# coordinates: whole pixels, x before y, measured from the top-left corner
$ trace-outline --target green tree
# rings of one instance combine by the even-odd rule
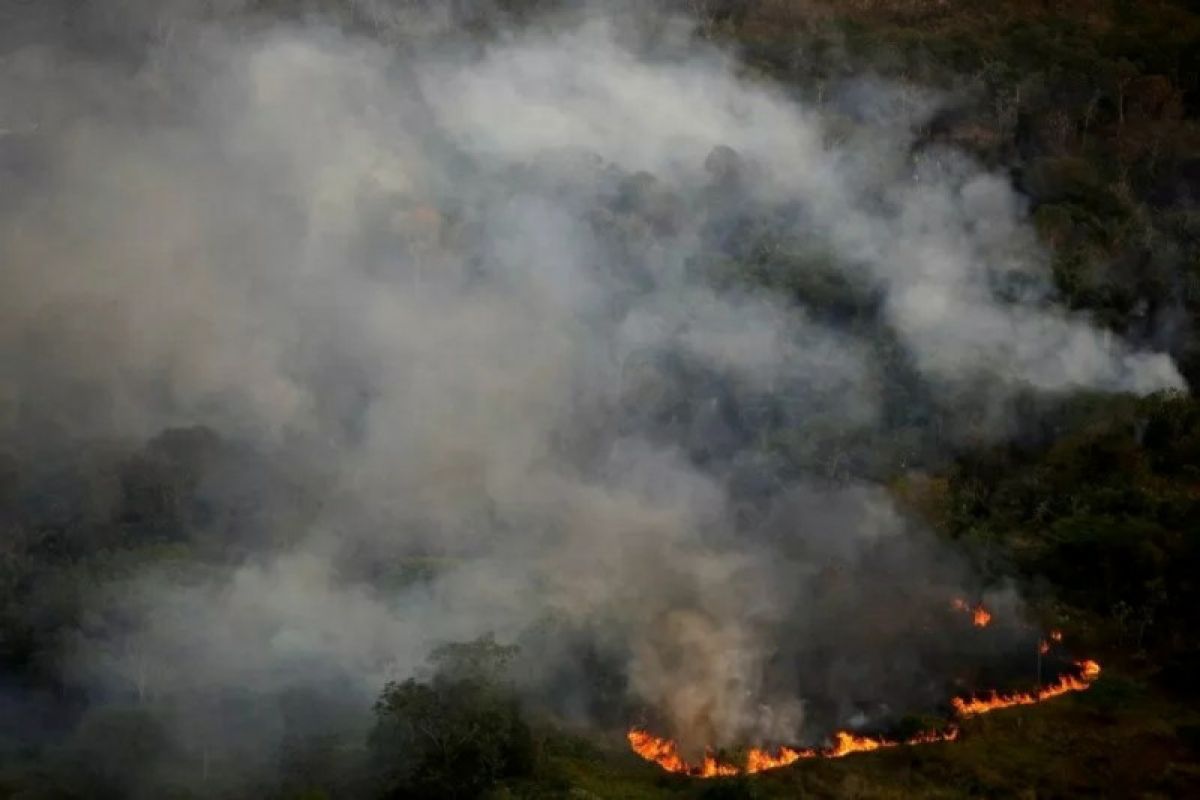
[[[430,659],[435,672],[427,683],[413,679],[387,684],[375,706],[376,722],[369,741],[380,795],[384,798],[475,798],[505,779],[530,775],[535,762],[532,733],[522,717],[517,699],[503,675],[516,649],[499,645],[489,636],[473,642],[443,646]]]

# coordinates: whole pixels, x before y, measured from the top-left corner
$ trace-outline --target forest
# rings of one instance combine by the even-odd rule
[[[683,0],[603,4],[561,0],[60,2],[0,10],[0,583],[0,798],[358,798],[1185,797],[1200,794],[1200,234],[1200,8],[1186,1]],[[902,740],[955,722],[948,700],[961,691],[1015,690],[1085,656],[1104,665],[1086,691],[958,722],[957,740],[800,762],[756,774],[702,779],[666,771],[630,752],[626,730],[643,727],[739,760],[749,746],[823,746],[836,729]],[[959,594],[996,615],[986,637],[947,607]],[[1042,630],[1062,637],[1045,662],[1032,653]]]

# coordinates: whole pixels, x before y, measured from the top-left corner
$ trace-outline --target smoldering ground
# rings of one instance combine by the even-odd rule
[[[165,430],[203,425],[224,441],[190,484],[210,507],[259,503],[272,512],[189,516],[198,550],[108,573],[87,595],[88,614],[46,657],[58,679],[94,706],[128,701],[158,709],[167,736],[186,757],[266,768],[288,725],[274,698],[306,690],[363,713],[386,678],[414,673],[433,644],[491,633],[522,644],[530,700],[573,722],[608,724],[587,664],[616,671],[617,717],[643,712],[687,747],[814,739],[828,730],[938,703],[955,668],[994,657],[1020,636],[947,636],[941,626],[949,597],[984,591],[963,560],[900,514],[874,479],[882,440],[928,455],[965,438],[1007,436],[1017,399],[1083,389],[1144,392],[1183,385],[1168,356],[1138,350],[1056,305],[1044,258],[1013,188],[960,154],[922,147],[917,134],[939,99],[852,79],[816,108],[740,76],[734,59],[687,36],[676,20],[635,36],[600,13],[574,14],[520,30],[496,15],[486,41],[455,33],[452,16],[368,13],[369,31],[317,14],[284,19],[257,8],[129,5],[78,17],[67,33],[43,19],[6,47],[0,77],[8,187],[0,212],[0,351],[4,370],[0,419],[16,464],[33,476],[51,451],[101,441],[128,448]],[[395,584],[380,566],[422,556],[442,559],[425,579]],[[99,518],[130,492],[120,483],[91,489]],[[1019,621],[1020,601],[1003,587],[988,600]],[[743,272],[786,262],[792,284]],[[403,25],[437,33],[418,41]]]

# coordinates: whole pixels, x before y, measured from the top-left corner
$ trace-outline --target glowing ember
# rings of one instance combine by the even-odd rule
[[[1054,683],[1044,687],[1035,692],[1004,694],[994,692],[986,696],[963,699],[954,697],[952,704],[957,714],[963,717],[975,716],[997,710],[1016,706],[1036,704],[1068,693],[1086,690],[1095,679],[1099,677],[1100,667],[1097,662],[1091,660],[1078,663],[1081,673],[1081,677],[1069,675],[1062,676]]]
[[[1059,630],[1050,630],[1049,636],[1051,640],[1057,643],[1061,643],[1063,639],[1063,633]]]
[[[1040,640],[1038,648],[1040,654],[1044,655],[1048,653],[1050,649],[1050,643],[1046,640]]]

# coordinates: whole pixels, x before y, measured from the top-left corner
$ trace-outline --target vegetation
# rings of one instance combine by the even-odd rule
[[[386,685],[375,707],[377,721],[369,742],[380,786],[379,796],[389,798],[432,797],[461,798],[478,796],[502,780],[527,776],[533,772],[535,755],[532,733],[521,715],[515,694],[504,689],[503,672],[516,649],[501,647],[488,638],[473,643],[442,646],[432,657],[437,671],[427,684],[413,679]]]
[[[1085,309],[1112,328],[1135,338],[1153,336],[1166,317],[1183,309],[1190,321],[1200,310],[1196,284],[1200,267],[1200,171],[1200,66],[1197,61],[1200,16],[1187,3],[1102,0],[1074,3],[1044,3],[1015,0],[945,4],[905,0],[851,3],[761,1],[727,4],[738,11],[715,17],[712,35],[736,42],[759,70],[775,79],[797,85],[819,102],[825,85],[848,74],[876,74],[945,89],[960,98],[928,126],[928,139],[965,149],[986,164],[1010,171],[1027,195],[1040,232],[1053,251],[1055,275],[1063,300],[1072,308]],[[1169,342],[1189,379],[1195,381],[1200,363],[1190,336]]]

